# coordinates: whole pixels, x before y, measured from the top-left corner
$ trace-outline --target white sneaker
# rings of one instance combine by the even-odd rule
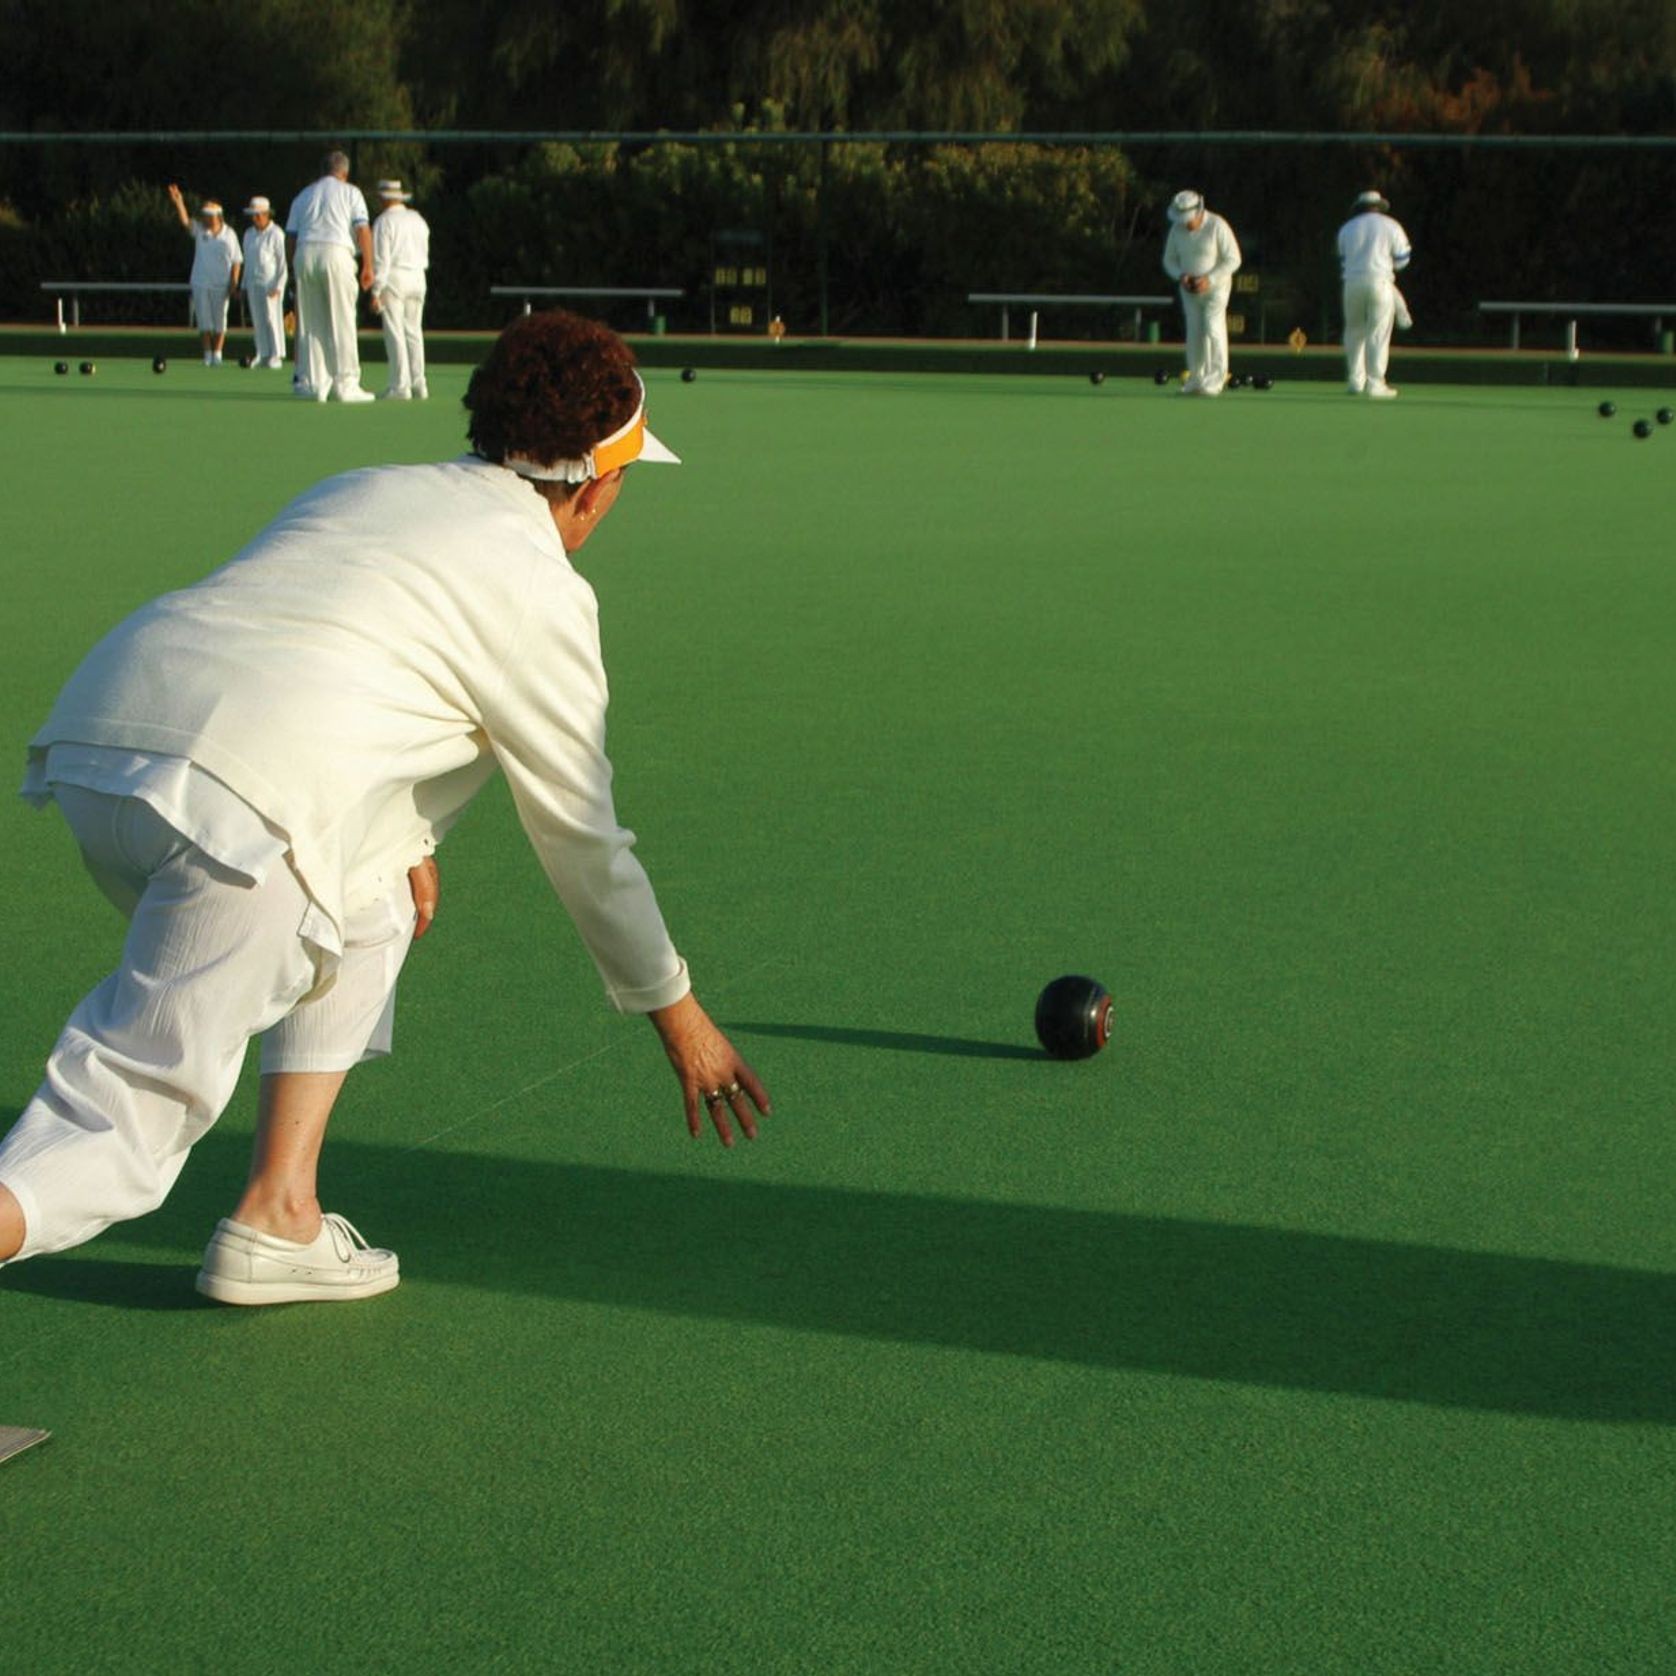
[[[204,366],[209,367],[215,364],[214,358],[211,352],[205,351],[202,356]]]
[[[276,369],[281,368],[284,364],[283,357],[274,356],[264,360],[259,364],[270,369]]]
[[[211,358],[211,365],[219,366],[223,364],[223,356],[221,352],[214,352]]]
[[[368,1246],[358,1231],[343,1216],[327,1213],[318,1236],[306,1245],[280,1239],[228,1218],[221,1220],[207,1245],[195,1283],[197,1291],[217,1301],[239,1306],[310,1301],[350,1301],[385,1293],[399,1284],[399,1263],[393,1252]]]
[[[1381,400],[1386,399],[1395,399],[1399,394],[1399,389],[1382,382],[1375,384],[1369,384],[1366,393],[1369,398]]]
[[[411,399],[410,391],[405,388],[400,389],[387,389],[379,395],[378,399],[392,401],[405,401]]]
[[[358,385],[337,388],[333,393],[338,401],[346,403],[369,403],[376,399],[373,393]]]
[[[422,380],[412,386],[412,397],[416,400],[428,400],[428,388]]]

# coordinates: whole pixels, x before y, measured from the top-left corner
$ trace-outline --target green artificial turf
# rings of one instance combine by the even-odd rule
[[[619,798],[704,1000],[769,1082],[778,1108],[754,1148],[692,1144],[653,1033],[614,1015],[495,787],[446,844],[442,917],[404,976],[395,1058],[352,1077],[326,1155],[327,1200],[404,1260],[396,1294],[346,1309],[218,1310],[190,1290],[197,1251],[242,1178],[249,1086],[157,1215],[0,1276],[0,1422],[51,1427],[54,1441],[0,1467],[0,1667],[23,1670],[761,1672],[1649,1672],[1668,1657],[1676,1463],[1676,1133],[1671,1118],[1676,583],[1666,541],[1676,430],[1633,442],[1628,423],[1668,398],[1620,394],[1616,421],[1595,418],[1596,393],[1418,388],[1379,406],[1313,384],[1190,402],[1141,380],[649,373],[651,423],[687,464],[638,470],[581,565],[601,594]],[[464,370],[437,368],[430,404],[351,409],[288,401],[279,375],[107,363],[92,381],[0,359],[0,414],[11,461],[0,704],[12,763],[80,653],[126,609],[219,563],[291,494],[331,470],[456,452]],[[79,872],[57,818],[0,802],[9,902],[2,1107],[20,1108],[67,1008],[113,959],[120,925]],[[1048,1063],[1030,1037],[1035,992],[1061,971],[1092,972],[1117,996],[1114,1045],[1093,1062]]]

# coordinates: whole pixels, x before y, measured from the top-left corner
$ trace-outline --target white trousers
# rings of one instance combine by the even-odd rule
[[[266,289],[258,288],[247,290],[247,304],[255,340],[255,353],[258,361],[283,360],[285,352],[285,342],[283,320],[283,299],[281,294],[270,295]]]
[[[1385,383],[1395,314],[1395,287],[1393,281],[1381,279],[1346,280],[1343,288],[1344,334],[1348,387],[1356,392]]]
[[[1232,283],[1225,280],[1216,283],[1206,292],[1194,294],[1181,290],[1180,295],[1184,313],[1186,361],[1190,382],[1207,393],[1220,393],[1228,380],[1229,352],[1226,318]]]
[[[380,319],[388,364],[388,388],[391,393],[411,392],[425,384],[425,361],[422,326],[426,289],[423,273],[397,270],[386,281],[380,295],[381,308]]]
[[[413,912],[405,887],[350,921],[337,983],[318,999],[303,1001],[317,980],[314,951],[298,933],[310,901],[289,867],[275,866],[259,885],[213,861],[141,801],[63,785],[53,791],[96,883],[131,918],[119,967],[76,1006],[49,1058],[43,1083],[0,1145],[0,1179],[22,1206],[26,1235],[18,1259],[63,1250],[160,1205],[183,1168],[189,1149],[216,1121],[233,1094],[250,1036],[264,1032],[263,1071],[345,1069],[371,1053],[388,1052],[395,983],[412,934]]]
[[[196,286],[192,287],[192,314],[199,332],[214,335],[224,334],[227,324],[229,297],[229,287],[225,285]]]
[[[323,378],[315,387],[331,386],[340,392],[359,387],[361,379],[356,324],[356,311],[358,262],[354,253],[336,245],[304,244],[296,250],[295,279],[299,338],[306,336],[318,349],[323,367]],[[298,363],[307,365],[299,348]]]

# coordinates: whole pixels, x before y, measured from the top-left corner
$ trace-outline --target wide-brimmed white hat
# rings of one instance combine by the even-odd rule
[[[1172,223],[1184,223],[1205,208],[1203,193],[1190,189],[1185,189],[1178,192],[1172,200],[1167,213]]]
[[[1358,195],[1353,207],[1359,210],[1371,209],[1383,212],[1389,210],[1390,204],[1383,194],[1376,190],[1367,190]]]
[[[679,457],[651,433],[645,422],[646,396],[644,382],[635,373],[641,397],[635,412],[625,424],[596,444],[580,460],[562,460],[540,463],[523,456],[509,455],[501,462],[522,477],[532,480],[578,484],[606,476],[612,471],[635,461],[679,464]]]
[[[379,197],[384,200],[407,202],[411,199],[411,194],[403,190],[402,182],[398,179],[390,179],[379,182],[376,190]]]
[[[264,196],[253,196],[242,212],[248,215],[263,214],[271,214],[271,207],[269,199]]]

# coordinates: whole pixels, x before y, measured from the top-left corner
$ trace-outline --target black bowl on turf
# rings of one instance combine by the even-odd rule
[[[1153,376],[1155,385],[1162,387],[1168,384],[1171,380],[1171,374],[1166,370],[1156,370]]]
[[[68,363],[64,361],[57,361],[54,366],[54,372],[58,375],[67,375],[70,369]]]
[[[164,357],[158,356],[153,359],[151,363],[151,370],[156,374],[161,375],[167,371],[168,363]]]
[[[697,374],[695,369],[689,367],[683,369],[680,376],[682,382],[690,383],[696,380]]]
[[[1106,374],[1102,371],[1096,370],[1089,373],[1089,379],[1090,383],[1097,386],[1104,383]]]
[[[1599,416],[1605,418],[1614,417],[1617,411],[1616,404],[1608,399],[1600,403],[1597,409]]]
[[[96,371],[96,365],[91,361],[84,361],[79,365],[79,370],[82,375],[92,376]]]
[[[253,364],[253,358],[250,354],[246,353],[238,357],[238,366],[242,369],[249,369]]]
[[[1253,388],[1260,391],[1267,391],[1273,389],[1273,379],[1271,375],[1265,374],[1256,374],[1251,381]]]
[[[1651,436],[1653,428],[1652,423],[1644,418],[1636,420],[1632,428],[1634,436],[1639,439],[1645,439]]]
[[[1093,1056],[1105,1046],[1110,1034],[1111,996],[1096,980],[1080,975],[1064,975],[1050,982],[1039,995],[1033,1019],[1037,1036],[1044,1050],[1055,1059],[1074,1060]]]
[[[1655,417],[1660,425],[1667,426],[1676,421],[1676,410],[1667,406],[1659,409]]]

